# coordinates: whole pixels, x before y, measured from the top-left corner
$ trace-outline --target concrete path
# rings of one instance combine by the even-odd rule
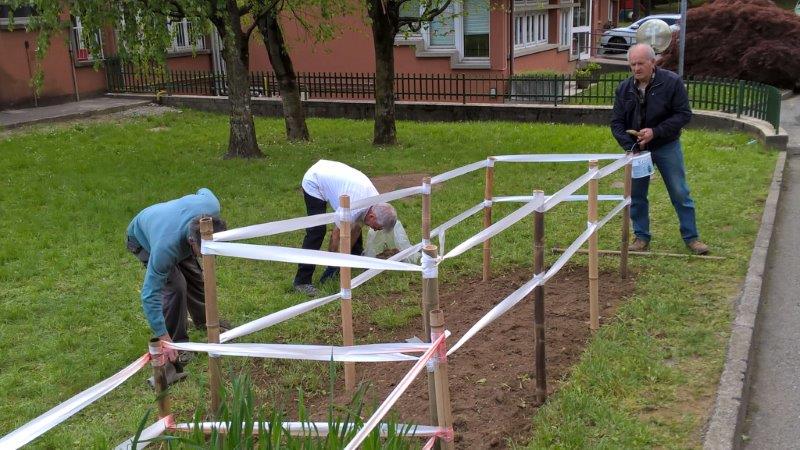
[[[754,353],[755,362],[745,431],[744,446],[748,449],[800,449],[800,151],[800,95],[782,102],[781,121],[789,136],[789,146],[781,193],[776,216],[774,233],[765,271],[761,306],[758,319]]]
[[[149,100],[137,100],[109,97],[99,97],[85,100],[44,107],[0,111],[0,130],[12,128],[30,124],[72,119],[113,112],[149,104]]]

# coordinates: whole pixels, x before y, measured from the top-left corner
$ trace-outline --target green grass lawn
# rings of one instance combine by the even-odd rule
[[[312,144],[288,144],[281,119],[257,119],[258,138],[268,158],[255,161],[224,160],[228,119],[224,116],[188,111],[116,122],[84,123],[38,127],[0,137],[0,230],[0,393],[0,436],[5,434],[52,407],[115,372],[145,352],[149,333],[138,298],[144,269],[124,247],[125,228],[132,217],[145,206],[209,187],[219,196],[225,218],[234,227],[299,216],[305,211],[298,185],[305,170],[320,157],[343,161],[373,176],[414,172],[434,174],[496,154],[531,153],[618,152],[606,127],[489,122],[452,124],[399,122],[399,147],[388,149],[371,147],[372,122],[311,119]],[[639,274],[635,296],[620,307],[617,318],[596,335],[578,367],[535,420],[532,447],[582,448],[687,447],[699,445],[698,434],[721,368],[730,319],[730,303],[745,272],[776,156],[744,135],[689,131],[683,136],[689,180],[697,204],[700,233],[722,261],[632,258],[632,268]],[[154,397],[144,383],[148,370],[142,371],[121,387],[33,443],[33,448],[107,448],[131,435]],[[240,324],[304,300],[290,291],[294,265],[218,257],[219,300],[223,317]],[[399,326],[413,319],[420,275],[393,272],[371,282],[354,293],[356,316],[369,315]],[[224,359],[226,373],[249,369],[272,375],[255,380],[263,395],[280,399],[283,387],[301,387],[311,394],[326,390],[326,364]],[[497,164],[496,195],[521,195],[539,188],[551,193],[584,172],[584,164]],[[338,309],[334,304],[241,340],[252,342],[338,343]],[[436,225],[480,201],[484,192],[482,171],[451,181],[433,194],[433,220]],[[528,220],[493,239],[495,271],[531,266],[532,236]],[[655,251],[685,252],[663,184],[658,179],[650,189]],[[586,225],[586,205],[569,202],[547,214],[547,247],[567,247]],[[191,378],[172,389],[173,408],[183,422],[191,419],[191,411],[207,402],[204,357],[190,365]],[[444,281],[480,273],[480,250],[474,250],[441,265],[440,278]],[[419,198],[395,202],[411,241],[419,241]],[[389,292],[405,295],[395,311],[373,310],[357,300],[359,296]],[[449,249],[481,228],[478,216],[447,233]],[[600,248],[618,248],[619,218],[601,231]],[[255,241],[299,247],[302,231]],[[619,173],[601,181],[601,193],[621,193]],[[500,218],[517,205],[500,204],[494,217]],[[603,265],[616,266],[616,259],[601,259]],[[603,203],[601,214],[613,207]]]

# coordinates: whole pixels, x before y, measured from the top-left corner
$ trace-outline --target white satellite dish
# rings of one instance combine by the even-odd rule
[[[666,50],[670,45],[672,38],[672,30],[668,24],[664,21],[659,19],[653,19],[647,21],[638,28],[636,34],[637,43],[642,43],[650,45],[654,49],[656,53],[660,53]]]

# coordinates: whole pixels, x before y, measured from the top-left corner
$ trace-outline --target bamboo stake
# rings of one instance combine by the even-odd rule
[[[435,380],[436,389],[437,417],[437,422],[440,427],[452,431],[453,425],[449,385],[446,344],[443,342],[435,358],[435,362],[433,375]],[[438,339],[440,335],[444,333],[444,320],[443,313],[440,309],[436,309],[430,312],[429,318],[431,325],[431,341]],[[454,450],[454,439],[443,438],[439,441],[441,449],[448,450]]]
[[[670,257],[691,258],[713,260],[723,260],[727,258],[721,256],[707,255],[683,254],[674,253],[654,252],[646,251],[648,252],[632,251],[628,251],[627,254],[634,256]],[[598,250],[599,255],[620,255],[621,252],[616,250]],[[565,249],[556,247],[552,248],[552,252],[557,253],[563,253]],[[589,250],[583,249],[578,249],[577,253],[587,254]]]
[[[165,369],[165,363],[162,351],[162,341],[158,338],[152,338],[147,346],[151,357],[151,365],[153,369],[154,383],[157,399],[159,414],[159,419],[170,415],[170,402],[167,393],[167,383]]]
[[[422,240],[424,246],[430,244],[431,218],[431,177],[424,177],[422,181],[423,192],[422,195]]]
[[[628,277],[628,249],[629,241],[630,219],[630,204],[627,204],[623,211],[622,220],[622,229],[620,253],[620,277],[624,279]],[[629,162],[625,167],[624,176],[624,198],[629,199],[631,198],[632,179],[632,163]]]
[[[438,278],[426,278],[426,274],[423,273],[422,309],[423,329],[423,339],[427,342],[432,342],[431,337],[431,312],[439,309]],[[434,374],[428,371],[429,410],[432,423],[438,419],[437,409],[437,399]],[[428,244],[423,249],[423,253],[428,257],[436,259],[438,255],[438,248],[434,245]]]
[[[494,166],[495,158],[490,156],[487,160],[488,164],[486,168],[485,177],[484,214],[483,225],[484,229],[488,228],[492,223],[492,205],[494,178]],[[491,240],[487,239],[483,244],[483,258],[482,281],[487,282],[491,276],[490,269],[491,247]]]
[[[536,381],[536,393],[537,401],[541,404],[545,402],[546,398],[546,376],[544,311],[544,287],[540,285],[535,287],[533,292],[534,306],[534,337],[535,359]],[[540,274],[544,273],[544,212],[534,211],[534,270],[535,274]],[[544,198],[544,192],[540,190],[536,190],[533,193],[533,197]]]
[[[219,343],[219,316],[218,311],[215,266],[215,255],[202,255],[206,319],[207,339],[209,343]],[[219,357],[209,353],[209,381],[211,393],[212,417],[217,415],[221,402],[221,374]],[[201,240],[213,240],[213,223],[211,217],[203,217],[200,221]]]
[[[590,329],[595,330],[599,329],[598,270],[598,233],[596,229],[590,236],[588,241],[589,253],[589,295],[590,317]],[[598,222],[598,180],[594,178],[588,182],[588,221],[593,224]],[[589,169],[597,169],[598,165],[598,160],[591,160],[589,163]]]
[[[342,293],[341,304],[343,343],[346,347],[354,345],[353,322],[351,287],[351,268],[347,267],[340,267],[340,285]],[[351,250],[351,234],[350,201],[349,195],[340,195],[340,209],[344,213],[339,226],[340,232],[339,252],[343,254],[350,254]],[[355,390],[356,380],[355,364],[352,362],[344,362],[345,376],[345,387],[347,392],[352,392]]]

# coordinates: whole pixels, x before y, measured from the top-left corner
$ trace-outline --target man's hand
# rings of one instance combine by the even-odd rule
[[[639,131],[639,136],[637,141],[642,147],[649,143],[649,142],[653,140],[654,136],[654,131],[650,128],[645,128]]]
[[[168,333],[165,333],[157,338],[162,342],[162,355],[168,359],[168,361],[173,362],[177,359],[178,354],[177,350],[171,348],[167,348],[167,347],[163,345],[163,342],[167,342],[172,343],[172,340]]]

